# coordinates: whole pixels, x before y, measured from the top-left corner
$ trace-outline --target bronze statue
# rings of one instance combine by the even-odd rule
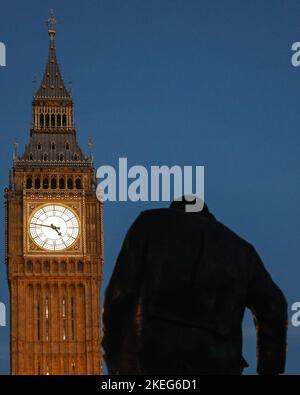
[[[158,209],[142,212],[128,231],[106,292],[104,308],[104,338],[102,343],[108,368],[110,374],[240,374],[247,364],[242,355],[242,323],[245,307],[252,311],[257,330],[257,373],[262,374],[279,374],[284,372],[286,351],[287,307],[284,295],[273,281],[253,247],[215,219],[206,206],[199,212],[185,212],[185,202],[174,201],[168,209]]]

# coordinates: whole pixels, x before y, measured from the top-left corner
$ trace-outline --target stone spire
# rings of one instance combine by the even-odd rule
[[[48,31],[50,39],[49,45],[48,56],[46,67],[42,81],[37,91],[34,96],[34,100],[47,99],[64,99],[70,101],[72,100],[69,91],[66,89],[59,67],[56,54],[55,41],[55,27],[56,21],[54,18],[53,10],[50,11],[50,16],[48,20]]]
[[[15,157],[14,164],[15,167],[65,167],[69,166],[74,168],[81,167],[92,167],[92,162],[91,158],[85,156],[76,139],[76,132],[74,122],[74,114],[73,101],[71,95],[65,86],[62,78],[57,60],[55,46],[55,21],[52,10],[48,22],[48,31],[50,39],[48,58],[44,75],[40,86],[33,97],[32,106],[32,124],[30,134],[30,141],[25,147],[25,151],[21,156]]]

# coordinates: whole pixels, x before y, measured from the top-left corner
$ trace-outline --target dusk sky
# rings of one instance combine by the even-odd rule
[[[128,157],[128,166],[141,165],[150,170],[151,165],[205,166],[205,199],[210,209],[218,219],[255,246],[272,276],[287,296],[291,317],[291,303],[300,302],[299,222],[300,218],[300,98],[300,67],[293,67],[291,45],[300,40],[300,2],[296,0],[142,0],[36,1],[1,0],[0,25],[0,41],[7,46],[7,67],[0,67],[0,153],[1,161],[0,174],[1,192],[8,184],[8,174],[12,164],[14,138],[19,137],[19,154],[29,140],[33,79],[40,83],[46,62],[49,42],[46,23],[49,8],[54,8],[57,20],[56,46],[59,63],[66,85],[70,80],[75,106],[75,116],[78,140],[86,153],[88,139],[93,138],[95,166],[108,165],[118,167],[119,157]],[[104,207],[105,262],[102,296],[112,272],[116,258],[127,229],[142,209],[168,206],[167,202],[153,203],[107,202]],[[300,328],[289,326],[289,347],[286,374],[300,374]],[[4,202],[2,191],[0,207],[0,300],[9,309],[9,299],[4,258]],[[244,355],[250,366],[246,373],[255,373],[255,332],[251,316],[247,313],[244,324]],[[9,374],[9,328],[0,327],[0,374]]]

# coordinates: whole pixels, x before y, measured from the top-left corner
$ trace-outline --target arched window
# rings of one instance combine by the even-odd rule
[[[78,272],[82,273],[83,271],[83,262],[81,261],[79,261],[77,265],[77,268]]]
[[[60,178],[59,183],[59,188],[61,189],[65,189],[65,182],[64,178]]]
[[[49,185],[49,181],[47,177],[46,176],[43,180],[43,187],[44,189],[48,189]]]
[[[50,118],[48,113],[47,115],[46,113],[45,120],[45,126],[48,127],[49,127]]]
[[[54,176],[51,180],[51,189],[56,189],[57,187],[57,181],[55,177]]]
[[[32,178],[30,175],[28,178],[27,176],[26,187],[27,189],[31,189],[32,187]]]
[[[44,262],[43,266],[44,272],[49,273],[50,269],[50,264],[47,260],[46,262]]]
[[[55,142],[52,142],[51,145],[51,149],[53,150],[57,149],[56,148]]]
[[[73,189],[73,182],[72,178],[68,178],[68,182],[67,183],[68,189]]]
[[[57,116],[57,126],[60,127],[61,125],[61,116],[59,113]]]
[[[66,272],[67,266],[66,261],[62,261],[61,264],[61,272],[64,273]]]
[[[59,156],[59,160],[62,161],[64,160],[64,158],[63,154],[60,154]]]
[[[66,142],[65,145],[65,149],[68,150],[70,149],[70,146],[69,142]]]
[[[33,161],[33,155],[31,152],[29,155],[29,160],[32,161]]]
[[[40,114],[40,127],[44,127],[44,114]]]
[[[40,189],[41,183],[40,184],[40,179],[38,176],[35,180],[35,189]]]
[[[55,116],[53,113],[51,116],[51,127],[55,127]]]
[[[63,114],[62,119],[62,126],[65,127],[67,126],[67,119],[66,114]]]
[[[48,160],[48,156],[47,153],[44,153],[43,156],[43,161],[47,161]]]
[[[77,161],[78,159],[78,155],[75,153],[73,157],[74,161]]]
[[[27,272],[32,273],[33,271],[33,265],[32,261],[28,261],[27,264]]]
[[[38,150],[41,150],[42,147],[40,142],[38,142],[37,147]]]
[[[81,182],[80,178],[77,178],[75,182],[76,189],[81,189],[82,185],[81,187]]]

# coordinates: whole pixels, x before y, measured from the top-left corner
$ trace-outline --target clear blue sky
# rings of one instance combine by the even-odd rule
[[[29,137],[32,84],[34,76],[39,82],[45,66],[48,46],[48,37],[45,23],[49,8],[54,7],[58,20],[56,42],[59,61],[65,81],[72,80],[76,112],[76,122],[79,141],[85,149],[89,137],[93,137],[96,165],[116,165],[119,157],[128,157],[129,165],[204,165],[206,170],[206,201],[216,217],[256,246],[269,271],[284,291],[290,304],[300,300],[299,231],[300,207],[299,166],[300,130],[300,68],[293,68],[290,61],[292,43],[300,40],[300,2],[295,0],[242,0],[149,0],[29,1],[2,0],[0,16],[0,40],[7,45],[7,68],[0,68],[0,123],[1,191],[8,184],[8,170],[12,163],[12,141],[18,135],[22,148]],[[103,290],[107,284],[124,234],[140,210],[153,207],[152,203],[108,203],[105,207],[105,264]],[[300,374],[300,328],[290,330],[287,373]],[[0,213],[0,255],[0,301],[9,303],[4,260],[4,209]],[[250,365],[249,374],[255,371],[255,333],[248,315],[245,324],[244,354]],[[9,373],[9,327],[0,329],[0,373]]]

